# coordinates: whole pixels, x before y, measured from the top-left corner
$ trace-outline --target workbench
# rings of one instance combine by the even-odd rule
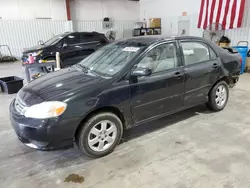
[[[28,82],[32,81],[31,80],[30,71],[31,68],[33,68],[35,69],[44,67],[48,66],[52,66],[52,71],[55,71],[56,63],[56,61],[52,61],[54,62],[39,63],[28,64],[24,64],[22,65],[25,69],[25,73],[27,81]]]

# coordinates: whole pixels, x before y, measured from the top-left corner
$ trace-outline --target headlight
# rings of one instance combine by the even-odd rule
[[[33,52],[32,55],[34,57],[38,56],[44,51],[41,50],[37,52]]]
[[[29,118],[44,119],[53,117],[57,117],[63,114],[65,111],[67,107],[67,104],[62,102],[56,101],[48,101],[50,102],[45,102],[38,104],[32,106],[26,109],[25,113],[24,111],[24,116]]]

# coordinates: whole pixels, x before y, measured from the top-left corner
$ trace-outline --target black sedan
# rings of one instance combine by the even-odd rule
[[[60,52],[61,67],[64,68],[71,66],[77,63],[98,49],[108,44],[109,42],[105,35],[101,33],[95,32],[68,32],[55,36],[44,43],[43,41],[39,41],[40,44],[37,46],[35,46],[25,49],[23,53],[22,60],[24,63],[29,61],[29,56],[32,56],[35,60],[36,63],[41,62],[45,62],[51,60],[56,60],[56,52]],[[48,72],[52,71],[52,67],[48,66],[44,68],[44,72]]]
[[[155,120],[164,116],[204,103],[211,109],[215,111],[220,111],[226,106],[229,95],[228,85],[236,83],[239,77],[241,62],[240,54],[232,54],[213,43],[197,37],[173,37],[167,38],[139,37],[119,41],[101,48],[76,65],[44,76],[31,82],[19,91],[16,98],[10,105],[10,120],[15,131],[21,141],[31,147],[42,150],[49,150],[73,145],[74,141],[85,154],[92,157],[100,157],[108,154],[113,151],[123,135],[123,130],[150,121]]]

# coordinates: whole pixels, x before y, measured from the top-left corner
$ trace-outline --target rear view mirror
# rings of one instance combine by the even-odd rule
[[[39,40],[38,43],[38,45],[44,45],[44,42],[41,40]]]
[[[68,46],[65,42],[62,47],[64,48]]]
[[[146,67],[139,67],[135,69],[134,69],[131,74],[133,76],[137,76],[135,77],[142,76],[150,76],[152,72],[150,68]]]

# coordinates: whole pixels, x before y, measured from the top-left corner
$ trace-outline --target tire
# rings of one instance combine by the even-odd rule
[[[93,116],[84,123],[81,128],[78,132],[76,136],[76,143],[79,149],[84,152],[87,156],[94,158],[97,158],[102,157],[111,153],[119,143],[121,139],[123,132],[123,126],[121,121],[115,114],[107,112],[103,113],[100,113]],[[106,125],[106,129],[103,129],[104,125],[105,123]],[[113,130],[112,134],[111,130]],[[106,131],[106,133],[103,132]]]
[[[210,100],[206,104],[208,108],[214,111],[220,111],[224,109],[228,101],[229,95],[229,88],[228,84],[224,81],[221,81],[214,85],[213,88],[210,90],[208,98]]]
[[[51,73],[52,71],[52,67],[50,66],[46,66],[48,67],[42,67],[42,71],[46,73]]]

